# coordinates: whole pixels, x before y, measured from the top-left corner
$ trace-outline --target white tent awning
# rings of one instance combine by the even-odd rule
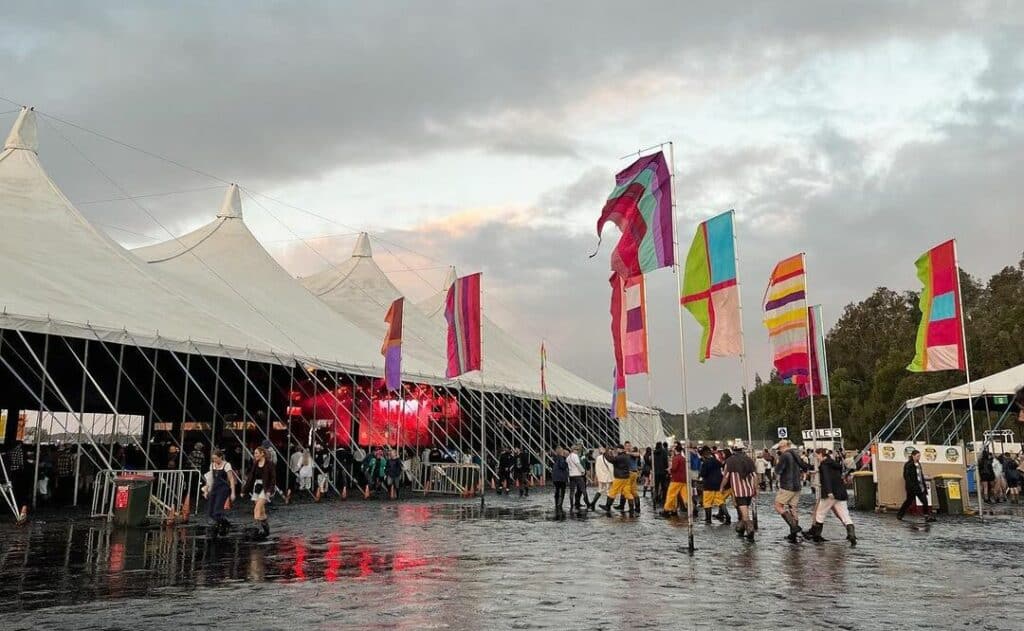
[[[952,401],[963,400],[984,395],[1013,395],[1024,386],[1024,363],[1014,367],[972,382],[969,390],[966,384],[907,400],[905,405],[908,409],[928,405],[932,405]]]

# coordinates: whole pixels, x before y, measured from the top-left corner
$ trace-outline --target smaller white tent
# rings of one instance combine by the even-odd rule
[[[906,408],[914,408],[926,405],[932,405],[982,396],[999,395],[1013,395],[1022,388],[1024,388],[1024,364],[1022,364],[970,383],[970,389],[966,383],[949,389],[925,395],[906,401]]]

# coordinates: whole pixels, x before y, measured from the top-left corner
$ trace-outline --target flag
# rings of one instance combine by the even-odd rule
[[[626,382],[625,377],[616,367],[613,371],[613,381],[611,414],[611,418],[622,420],[626,419],[628,415],[626,392]]]
[[[698,359],[702,362],[711,357],[724,357],[741,355],[743,346],[734,235],[734,212],[730,210],[699,224],[687,256],[681,290],[681,303],[693,316],[702,327],[703,332]]]
[[[540,350],[540,383],[542,396],[541,400],[542,404],[545,408],[549,407],[550,403],[547,392],[546,381],[546,350],[544,342],[542,342]]]
[[[630,278],[623,281],[616,275],[615,277],[620,279],[622,295],[622,325],[623,363],[625,375],[647,374],[649,368],[646,323],[646,311],[644,279],[643,275]]]
[[[472,275],[457,278],[449,289],[446,302],[445,315],[448,324],[447,345],[448,363],[446,373],[447,378],[453,378],[470,371],[480,370],[482,365],[481,346],[480,272]]]
[[[387,325],[387,329],[382,346],[381,352],[384,357],[384,368],[386,388],[390,391],[398,391],[401,387],[401,352],[403,325],[403,317],[404,297],[399,297],[393,301],[385,316],[384,321]]]
[[[773,360],[778,376],[783,383],[806,384],[809,378],[808,315],[806,304],[806,283],[803,254],[798,254],[779,262],[771,273],[763,304],[765,320],[773,350]]]
[[[919,301],[922,318],[918,331],[915,357],[907,369],[914,372],[924,372],[944,370],[965,370],[965,349],[963,335],[958,268],[956,260],[955,242],[951,240],[932,248],[916,260],[917,274],[923,285]]]
[[[613,347],[615,372],[617,380],[620,376],[624,383],[626,374],[625,367],[625,350],[623,341],[624,327],[624,306],[622,282],[621,277],[616,273],[612,273],[609,279],[611,290],[610,310],[611,318],[611,330]]]
[[[811,341],[810,350],[811,362],[811,387],[809,392],[806,384],[800,384],[798,388],[798,396],[803,399],[811,395],[818,396],[829,396],[829,385],[827,359],[825,348],[824,330],[822,320],[821,305],[808,306],[808,322],[810,326],[809,337]]]
[[[597,223],[598,248],[604,225],[611,220],[623,233],[611,256],[611,269],[624,278],[629,278],[661,268],[674,265],[671,183],[671,177],[663,153],[659,151],[639,159],[616,175],[616,185],[606,202]]]

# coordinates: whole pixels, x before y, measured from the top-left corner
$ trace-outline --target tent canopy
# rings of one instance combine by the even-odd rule
[[[968,390],[967,383],[945,390],[925,395],[906,401],[906,408],[914,408],[926,405],[932,405],[952,401],[964,400],[985,395],[1013,395],[1024,386],[1024,363],[976,381],[972,381]]]

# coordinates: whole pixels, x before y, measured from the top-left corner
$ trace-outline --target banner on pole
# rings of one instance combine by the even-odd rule
[[[918,331],[916,345],[916,355],[907,369],[913,372],[925,372],[945,370],[965,370],[965,358],[958,267],[956,261],[954,240],[950,240],[933,248],[919,257],[916,262],[917,275],[923,285],[919,301],[919,306],[922,316]]]
[[[805,384],[809,381],[808,314],[806,303],[806,282],[803,255],[798,254],[779,262],[771,272],[763,303],[764,323],[768,331],[773,351],[773,362],[781,382],[791,384]]]
[[[480,370],[482,365],[481,330],[482,321],[480,296],[481,274],[478,273],[457,278],[449,289],[446,302],[445,315],[448,324],[447,347],[448,362],[446,376],[452,378],[471,371]]]

